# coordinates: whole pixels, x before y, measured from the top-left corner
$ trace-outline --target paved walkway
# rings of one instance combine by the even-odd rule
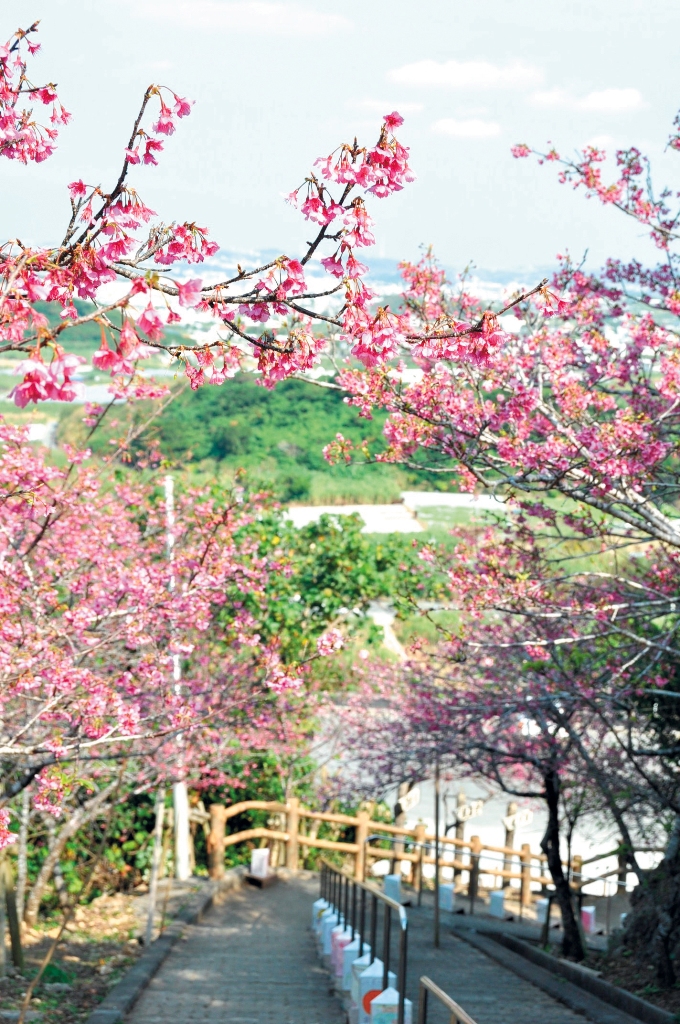
[[[185,940],[178,943],[132,1011],[129,1021],[133,1024],[191,1024],[198,1021],[214,1024],[343,1024],[344,1016],[335,997],[329,994],[329,978],[319,963],[310,929],[311,905],[318,894],[318,883],[303,880],[281,881],[264,891],[248,887],[231,894],[200,923],[190,929]]]
[[[337,998],[330,993],[330,979],[318,960],[310,926],[311,904],[318,894],[317,882],[300,878],[293,881],[280,880],[265,891],[247,887],[230,894],[177,944],[130,1015],[129,1024],[191,1024],[198,1021],[219,1024],[344,1024],[345,1018]],[[585,1024],[583,1018],[453,934],[443,914],[440,950],[432,948],[432,908],[409,908],[409,949],[407,994],[414,1002],[414,1022],[417,1012],[418,978],[426,973],[480,1024]],[[449,1024],[443,1008],[431,997],[427,1024]],[[397,939],[394,933],[391,967],[396,971]]]
[[[414,1002],[414,1019],[417,1015],[417,985],[420,975],[427,975],[467,1011],[478,1024],[584,1024],[585,1018],[573,1012],[527,981],[519,977],[451,933],[446,914],[442,914],[439,950],[433,949],[433,929],[431,908],[414,908],[407,909],[409,921],[409,944],[407,994]],[[448,1024],[449,1018],[444,1008],[431,996],[428,1006],[428,1024]]]

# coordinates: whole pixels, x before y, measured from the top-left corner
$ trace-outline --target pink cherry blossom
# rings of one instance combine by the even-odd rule
[[[322,657],[328,656],[342,649],[345,642],[344,637],[340,630],[333,628],[322,634],[317,640],[317,652]]]
[[[184,307],[194,308],[201,299],[202,280],[198,279],[192,279],[186,282],[175,282],[178,288],[179,300],[179,304]]]
[[[0,808],[0,850],[6,848],[17,840],[17,835],[9,830],[10,814],[9,809],[5,808]]]

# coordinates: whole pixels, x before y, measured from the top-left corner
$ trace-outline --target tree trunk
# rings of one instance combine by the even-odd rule
[[[16,891],[17,913],[20,921],[23,920],[25,895],[27,876],[27,860],[28,830],[30,818],[30,789],[26,786],[22,792],[22,796],[19,837],[17,855],[17,880]]]
[[[118,782],[114,781],[77,809],[63,826],[55,838],[55,842],[42,865],[28,896],[24,916],[27,925],[33,927],[37,920],[40,903],[43,894],[66,843],[80,828],[102,812],[106,800],[117,787]]]
[[[550,770],[544,778],[545,796],[548,808],[548,822],[545,834],[541,843],[541,847],[547,858],[549,870],[555,887],[555,896],[561,912],[564,936],[561,950],[564,956],[580,961],[585,958],[585,952],[573,905],[571,890],[563,871],[560,852],[559,809],[560,781],[557,772]]]
[[[155,820],[153,840],[152,857],[149,879],[149,885],[147,923],[145,935],[145,942],[147,946],[151,944],[153,936],[157,895],[157,887],[162,853],[163,825],[165,809],[165,787],[159,787],[156,795],[155,808]]]
[[[671,835],[664,858],[656,868],[646,873],[631,894],[631,910],[626,919],[623,941],[624,946],[632,950],[640,963],[654,966],[658,983],[664,987],[673,987],[677,976],[673,964],[680,952],[680,815],[676,815]]]
[[[218,880],[224,877],[225,869],[225,851],[226,807],[221,804],[211,804],[209,808],[210,820],[210,832],[207,839],[208,871],[211,879]]]

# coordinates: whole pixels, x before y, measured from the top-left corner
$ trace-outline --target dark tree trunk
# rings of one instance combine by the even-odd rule
[[[676,815],[673,829],[664,858],[656,868],[644,874],[640,882],[631,895],[631,912],[627,915],[623,941],[624,946],[632,950],[638,962],[655,966],[658,983],[664,987],[672,987],[676,982],[675,960],[680,953],[680,815]]]
[[[564,936],[562,947],[563,955],[580,962],[585,958],[585,952],[573,905],[571,889],[563,871],[560,852],[559,809],[560,781],[557,772],[550,770],[544,778],[545,794],[548,810],[548,822],[545,834],[541,843],[541,847],[547,858],[549,870],[555,887],[555,896],[561,912]]]

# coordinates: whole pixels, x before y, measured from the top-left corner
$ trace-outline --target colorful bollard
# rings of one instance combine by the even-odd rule
[[[320,934],[321,946],[322,955],[330,955],[331,951],[331,933],[333,929],[338,924],[339,916],[333,908],[330,908],[329,911],[324,912],[321,919],[321,930]]]
[[[335,947],[338,937],[345,929],[344,915],[340,914],[337,923],[330,931],[328,952],[326,952],[326,948],[324,946],[324,954],[330,956],[332,966],[335,960]]]
[[[352,941],[352,928],[346,927],[344,931],[337,937],[335,945],[335,958],[333,962],[333,973],[337,979],[342,979],[344,968],[344,950]]]
[[[359,951],[361,946],[361,942],[358,935],[343,949],[343,964],[342,987],[343,991],[351,991],[353,974],[352,970],[354,963],[359,960]],[[370,962],[370,946],[364,942],[364,952],[361,958],[362,960],[366,958],[366,967]]]
[[[402,900],[401,893],[401,875],[394,873],[396,874],[387,874],[384,878],[384,895],[401,905]]]
[[[331,930],[331,947],[330,951],[331,969],[334,974],[335,972],[337,957],[337,947],[338,941],[347,929],[343,915],[340,915],[337,925]]]
[[[337,913],[332,904],[331,904],[319,915],[317,926],[317,934],[320,940],[322,940],[323,926],[330,916]]]
[[[454,885],[452,884],[439,884],[439,906],[441,910],[452,912],[454,911],[455,900]]]
[[[546,922],[549,911],[550,902],[548,898],[537,899],[536,906],[536,919],[538,923],[543,924]]]
[[[490,900],[489,913],[490,915],[503,920],[505,919],[505,889],[491,891]]]
[[[584,930],[588,935],[592,935],[596,933],[596,909],[595,905],[581,906],[581,919]]]
[[[318,932],[319,920],[322,914],[330,906],[327,900],[323,898],[319,898],[314,903],[312,909],[312,929],[316,932]]]
[[[365,952],[352,963],[351,972],[352,970],[351,988],[350,988],[352,1004],[358,1006],[360,997],[359,990],[359,979],[363,972],[370,966],[373,961],[370,946],[365,945]]]
[[[396,988],[390,986],[372,999],[370,1006],[370,1024],[397,1024],[399,1008],[399,993]],[[405,998],[404,1005],[404,1024],[412,1024],[412,1002]]]
[[[259,848],[251,850],[251,862],[250,873],[253,878],[264,879],[269,875],[269,864],[270,850],[267,848]]]
[[[383,962],[376,958],[366,970],[359,977],[358,1024],[370,1024],[371,1018],[371,1004],[374,998],[383,991]],[[390,970],[388,976],[388,988],[396,986],[396,975]]]

